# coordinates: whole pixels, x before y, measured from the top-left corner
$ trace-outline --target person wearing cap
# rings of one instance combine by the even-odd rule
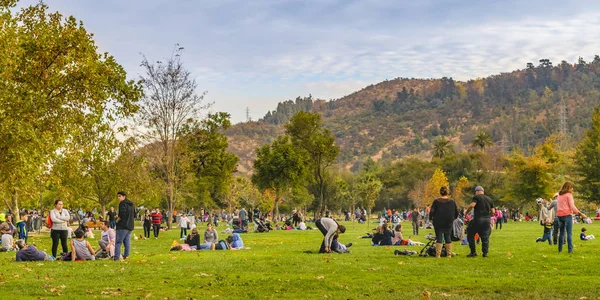
[[[484,188],[478,185],[475,189],[475,195],[471,203],[467,208],[466,215],[473,209],[474,215],[467,229],[467,239],[469,244],[470,252],[467,257],[477,257],[475,241],[475,235],[478,234],[481,240],[482,248],[482,256],[487,258],[489,249],[489,236],[491,232],[491,222],[490,217],[495,214],[494,204],[492,199],[484,194]]]

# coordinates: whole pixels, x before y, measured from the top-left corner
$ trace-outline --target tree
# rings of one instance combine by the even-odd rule
[[[145,93],[141,102],[139,118],[144,127],[141,131],[143,136],[148,142],[160,145],[160,149],[157,166],[160,170],[160,174],[166,185],[166,195],[169,211],[173,212],[175,208],[175,201],[176,185],[179,180],[181,170],[177,170],[177,161],[181,158],[182,154],[179,141],[186,124],[191,120],[198,118],[200,111],[209,107],[201,104],[206,92],[197,94],[197,85],[190,72],[184,68],[181,58],[182,47],[177,46],[170,58],[165,61],[159,61],[152,63],[144,56],[141,65],[146,73],[141,77]],[[170,212],[167,217],[169,229],[172,225]]]
[[[320,114],[300,111],[295,115],[286,126],[286,134],[290,136],[292,144],[299,149],[303,149],[307,153],[306,160],[309,169],[313,176],[315,199],[319,201],[317,207],[316,213],[322,215],[326,209],[327,201],[324,196],[325,190],[325,182],[328,170],[332,165],[339,152],[339,148],[334,145],[335,139],[331,132],[327,129],[323,128]]]
[[[233,202],[229,195],[229,190],[235,182],[232,175],[236,170],[236,166],[239,160],[237,156],[227,151],[228,145],[228,141],[227,136],[222,132],[231,126],[229,114],[222,112],[209,114],[206,118],[199,122],[192,122],[186,126],[183,130],[181,143],[185,143],[185,150],[183,154],[190,160],[189,166],[194,174],[201,189],[207,189],[212,199],[218,199],[224,204],[228,204],[230,211]]]
[[[107,53],[99,54],[91,34],[73,17],[64,18],[60,13],[48,13],[48,6],[42,2],[13,13],[16,1],[0,1],[0,8],[0,95],[2,105],[0,112],[0,193],[8,196],[3,198],[11,211],[18,216],[20,194],[37,193],[38,179],[48,169],[53,158],[83,130],[104,122],[131,116],[137,109],[136,103],[142,94],[138,83],[127,80],[125,70]]]
[[[257,155],[253,165],[254,173],[252,176],[252,182],[262,190],[271,189],[274,193],[274,208],[279,215],[278,206],[279,202],[284,194],[288,193],[290,189],[303,183],[306,178],[308,169],[306,165],[307,155],[304,150],[293,145],[288,135],[282,135],[270,145],[266,145],[256,149]]]
[[[585,136],[584,138],[577,147],[576,153],[574,158],[576,165],[576,171],[581,177],[578,190],[587,201],[591,201],[598,202],[600,195],[600,106],[594,110],[592,118],[592,127],[585,132]]]
[[[363,179],[358,182],[357,188],[359,197],[362,199],[362,203],[363,207],[367,209],[369,216],[371,211],[374,206],[376,199],[378,199],[383,185],[379,179],[372,175],[368,174]],[[369,222],[367,223],[370,227]]]
[[[452,143],[451,145],[450,140],[449,140],[443,137],[440,137],[434,144],[433,153],[433,157],[438,158],[442,158],[450,154],[454,153],[454,149]]]
[[[463,207],[466,206],[465,196],[464,192],[469,186],[470,188],[470,184],[468,180],[465,176],[461,176],[456,186],[454,194],[454,198],[456,202],[456,203],[459,207]]]
[[[440,197],[440,188],[444,186],[448,187],[449,183],[447,178],[443,170],[439,168],[437,168],[432,176],[425,186],[423,198],[425,205],[430,205],[435,199]]]
[[[417,208],[426,206],[425,205],[425,203],[424,199],[426,186],[427,184],[425,180],[420,180],[416,182],[415,183],[413,187],[409,192],[408,194],[408,198],[412,201],[413,207],[417,207]]]
[[[484,149],[489,147],[493,145],[493,143],[491,135],[487,132],[483,130],[481,130],[481,132],[480,130],[473,141],[472,140],[471,146],[475,147],[479,147],[481,151],[484,151]]]

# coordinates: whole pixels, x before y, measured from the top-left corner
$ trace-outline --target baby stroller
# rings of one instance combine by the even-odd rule
[[[425,245],[419,253],[419,256],[425,257],[432,256],[430,257],[434,257],[436,256],[436,252],[435,245],[436,240],[435,236],[434,236],[430,234],[425,237],[430,241],[425,244]],[[447,252],[444,243],[442,247],[441,257],[445,257],[447,256]]]
[[[269,228],[265,225],[263,221],[257,218],[254,218],[253,221],[255,225],[255,232],[268,232],[269,230]]]

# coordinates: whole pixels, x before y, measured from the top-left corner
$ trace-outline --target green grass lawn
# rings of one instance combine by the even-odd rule
[[[454,249],[460,256],[451,259],[393,256],[394,249],[409,249],[419,251],[422,247],[372,247],[368,239],[356,238],[367,231],[367,225],[346,223],[348,231],[340,237],[340,242],[353,242],[350,254],[317,254],[322,237],[319,231],[278,231],[242,234],[245,244],[250,250],[226,251],[168,252],[171,242],[178,237],[179,229],[162,233],[160,239],[132,240],[132,256],[128,262],[100,261],[78,262],[42,262],[14,263],[14,253],[0,253],[0,299],[43,298],[89,299],[114,297],[147,299],[323,299],[390,299],[394,298],[419,299],[424,292],[429,292],[432,299],[513,299],[517,298],[540,299],[560,298],[575,299],[598,299],[600,295],[600,258],[598,254],[598,240],[580,241],[578,237],[582,225],[574,225],[575,254],[557,253],[556,246],[534,242],[544,229],[536,223],[512,223],[492,232],[489,258],[467,258],[468,247],[455,244]],[[49,232],[29,239],[41,249],[50,252]],[[600,224],[585,225],[589,233],[600,235]],[[421,234],[413,239],[425,242],[424,236],[433,230],[422,230]],[[405,237],[410,229],[409,223],[405,223]],[[134,234],[141,235],[141,229],[135,229]],[[95,247],[98,241],[89,240]]]

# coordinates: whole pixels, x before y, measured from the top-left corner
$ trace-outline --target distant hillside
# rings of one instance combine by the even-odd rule
[[[241,157],[239,172],[245,173],[251,170],[255,147],[271,142],[277,136],[285,131],[283,126],[296,111],[305,110],[319,112],[323,117],[325,126],[333,132],[340,147],[339,165],[354,170],[368,157],[393,161],[408,156],[430,157],[433,142],[441,136],[451,139],[457,151],[470,149],[470,144],[477,132],[482,129],[486,130],[492,135],[494,142],[507,150],[518,148],[526,152],[552,134],[559,133],[561,118],[566,128],[567,146],[572,146],[582,138],[584,130],[589,126],[592,109],[600,104],[600,57],[596,56],[592,62],[586,62],[582,59],[573,64],[563,61],[555,67],[546,59],[540,60],[538,66],[529,63],[525,69],[464,82],[455,81],[451,78],[431,79],[418,79],[398,78],[365,87],[361,90],[334,101],[315,100],[309,97],[286,101],[279,104],[276,110],[269,112],[260,121],[236,124],[227,131],[231,151]]]

